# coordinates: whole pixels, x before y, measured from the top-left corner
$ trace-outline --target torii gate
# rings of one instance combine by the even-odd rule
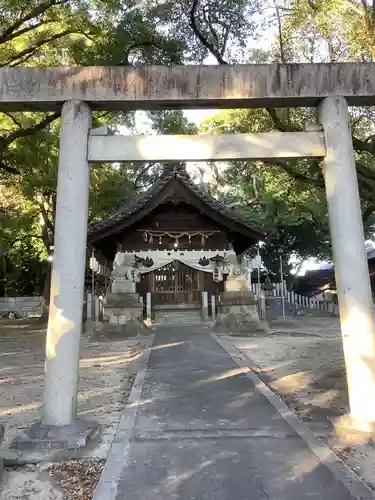
[[[44,111],[62,109],[55,231],[55,256],[52,269],[51,295],[46,350],[44,402],[42,425],[56,428],[73,425],[75,421],[87,230],[89,162],[172,160],[217,160],[322,157],[327,199],[349,391],[351,417],[365,429],[370,429],[375,422],[375,332],[370,285],[352,139],[348,119],[348,105],[375,105],[375,64],[303,64],[298,65],[271,65],[146,67],[27,68],[0,68],[0,111],[40,110]],[[101,135],[100,130],[91,130],[91,110],[279,107],[298,107],[318,107],[318,124],[306,132],[237,135],[125,137]]]

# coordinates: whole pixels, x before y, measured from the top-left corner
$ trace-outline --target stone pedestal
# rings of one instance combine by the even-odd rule
[[[65,453],[71,450],[78,450],[85,447],[92,440],[98,435],[100,429],[98,424],[94,422],[88,422],[76,419],[72,424],[65,426],[52,426],[44,425],[40,422],[36,422],[25,429],[11,442],[10,447],[11,450],[34,453],[53,450],[56,452]]]
[[[235,275],[233,276],[229,276],[226,281],[225,284],[225,291],[228,292],[235,292],[242,291],[246,292],[248,291],[248,287],[247,278],[243,275]]]
[[[233,290],[222,293],[220,297],[220,307],[218,316],[215,323],[215,330],[228,333],[232,335],[251,336],[260,333],[264,333],[268,331],[267,324],[259,319],[258,308],[257,303],[252,292],[240,290]]]
[[[119,294],[136,294],[136,283],[125,278],[116,277],[115,280],[112,285],[112,294],[116,295]]]
[[[104,336],[107,334],[110,335],[116,334],[114,335],[134,336],[147,333],[147,329],[143,321],[143,304],[138,293],[113,293],[107,297],[104,307],[104,321],[101,326],[97,331]],[[127,280],[127,283],[136,285],[128,280]]]

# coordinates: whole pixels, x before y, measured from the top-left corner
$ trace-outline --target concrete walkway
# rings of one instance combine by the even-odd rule
[[[346,500],[354,499],[346,488],[317,458],[237,365],[203,327],[172,327],[158,329],[148,364],[140,403],[128,447],[116,485],[112,481],[113,500],[164,500],[168,499],[191,500],[301,500],[305,499]]]

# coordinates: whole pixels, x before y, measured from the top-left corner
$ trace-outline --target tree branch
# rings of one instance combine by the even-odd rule
[[[216,46],[216,50],[219,50],[220,45],[220,41],[218,35],[209,19],[207,9],[203,9],[203,16],[206,23],[207,24],[210,31],[211,35],[215,41]]]
[[[20,171],[16,168],[8,165],[4,162],[0,162],[0,170],[3,170],[11,174],[18,175],[20,175]]]
[[[273,123],[277,130],[284,132],[293,132],[300,131],[303,130],[299,127],[297,127],[292,124],[283,122],[278,116],[277,113],[276,109],[265,108],[268,113],[273,122]]]
[[[155,165],[155,162],[151,162],[139,171],[133,183],[136,190],[138,187],[138,183],[142,175],[146,173],[151,167]]]
[[[68,2],[68,0],[62,0],[58,1],[54,0],[47,0],[47,1],[38,5],[27,14],[17,20],[5,30],[4,30],[0,36],[0,44],[5,43],[18,36],[17,31],[22,25],[45,13],[49,9],[54,6],[61,5]]]
[[[48,115],[42,120],[33,126],[25,129],[20,129],[15,131],[0,139],[0,145],[3,147],[9,146],[11,143],[17,139],[31,135],[36,132],[44,129],[44,128],[55,120],[60,117],[61,113],[62,112],[58,111],[50,115]]]
[[[362,216],[364,221],[368,221],[367,220],[375,211],[375,206],[372,204],[371,204],[363,211]]]
[[[230,27],[228,26],[226,26],[225,29],[222,46],[220,52],[221,56],[224,56],[228,42],[230,33]]]
[[[6,148],[14,141],[20,138],[26,137],[31,135],[36,132],[42,130],[51,123],[55,120],[60,117],[61,112],[55,112],[54,114],[48,115],[43,119],[37,123],[33,126],[28,128],[20,128],[3,137],[0,138],[0,149],[4,150]],[[0,169],[8,173],[16,175],[20,175],[21,173],[19,169],[15,167],[9,165],[4,161],[0,161]]]
[[[162,48],[160,43],[156,40],[152,40],[148,41],[140,42],[135,42],[126,48],[125,57],[119,63],[126,66],[131,64],[129,60],[129,57],[132,50],[139,48],[151,47],[152,46]]]
[[[6,39],[0,43],[3,44],[13,40],[18,37],[25,34],[35,30],[41,26],[52,23],[54,21],[46,21],[42,20],[38,23],[29,25],[19,30],[12,34]]]
[[[197,14],[199,6],[199,0],[193,0],[192,6],[189,15],[190,21],[190,25],[194,33],[205,48],[215,57],[219,64],[229,64],[224,59],[219,47],[217,47],[206,38],[199,28],[197,20]],[[320,188],[324,188],[324,180],[321,172],[318,178],[311,177],[296,171],[286,162],[272,162],[278,165],[286,171],[291,177],[300,182],[310,185],[314,185]],[[270,117],[276,129],[283,132],[292,132],[304,130],[302,128],[291,123],[287,123],[280,119],[275,109],[265,108]],[[363,180],[363,183],[368,189],[375,179],[375,172],[373,177],[372,172],[365,166],[357,162],[357,170],[359,179]],[[375,155],[375,143],[362,141],[353,136],[353,141],[354,149],[363,152],[368,152]],[[278,29],[280,52],[280,58],[282,63],[286,62],[285,57],[284,46],[282,38],[282,29],[281,18],[279,10],[280,8],[274,0],[278,25]],[[310,8],[314,11],[318,10],[316,5],[310,0],[309,2]],[[208,22],[207,16],[204,17],[206,21],[212,34],[212,27]],[[370,201],[368,194],[363,193],[363,197]],[[363,7],[367,5],[366,0],[362,0]],[[374,4],[374,20],[375,18],[375,0],[373,0]],[[213,39],[218,40],[216,32]],[[348,0],[352,7],[355,6]],[[230,34],[226,32],[226,38]],[[372,185],[372,191],[374,190]]]
[[[58,33],[46,38],[30,47],[27,48],[19,52],[15,55],[10,57],[7,61],[0,65],[3,67],[11,65],[16,66],[14,65],[20,64],[20,60],[25,56],[32,55],[37,50],[43,46],[51,42],[59,39],[69,34],[72,34],[76,31],[68,29],[62,32]]]
[[[43,202],[41,201],[39,201],[39,205],[42,217],[44,222],[44,226],[52,233],[50,234],[54,234],[54,226],[49,217]]]
[[[304,174],[295,171],[291,165],[286,161],[278,161],[272,160],[272,164],[278,165],[289,175],[294,179],[305,184],[311,185],[315,185],[315,186],[320,188],[324,188],[324,180],[322,174],[317,178],[311,177]]]
[[[4,114],[13,121],[13,122],[17,127],[22,128],[22,126],[15,118],[11,113],[4,111],[3,112]]]
[[[194,33],[200,41],[205,48],[217,59],[218,63],[223,65],[228,64],[224,59],[222,55],[218,49],[208,40],[206,38],[200,30],[197,23],[196,16],[198,10],[199,4],[199,0],[193,0],[192,7],[189,14],[190,25]]]
[[[274,6],[276,11],[278,30],[278,37],[280,54],[280,58],[282,63],[285,64],[286,58],[285,60],[284,46],[282,34],[282,25],[281,18],[278,5],[277,6],[276,0],[274,0]]]

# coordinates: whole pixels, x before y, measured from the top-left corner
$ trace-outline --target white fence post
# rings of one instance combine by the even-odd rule
[[[208,293],[207,291],[203,291],[202,294],[202,317],[204,320],[208,319]]]
[[[143,296],[140,296],[139,298],[141,307],[142,315],[142,321],[144,318],[144,300]]]
[[[212,321],[215,321],[216,317],[216,299],[215,295],[212,295],[211,298],[211,315]]]
[[[266,307],[265,294],[262,290],[258,297],[259,305],[260,319],[266,321]]]
[[[94,308],[95,318],[95,322],[99,322],[99,298],[98,296],[94,296]]]
[[[88,320],[92,320],[92,295],[91,293],[87,293],[87,305],[86,303],[87,311],[87,318]]]
[[[152,297],[150,292],[148,292],[146,296],[146,311],[147,321],[151,323],[152,319],[152,304],[151,299]]]

